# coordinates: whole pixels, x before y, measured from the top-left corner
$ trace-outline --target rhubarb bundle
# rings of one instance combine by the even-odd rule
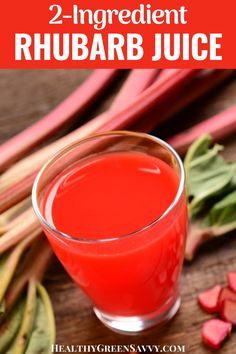
[[[103,93],[118,74],[118,70],[108,69],[110,70],[103,70],[95,70],[82,85],[77,88],[74,92],[48,114],[16,136],[10,139],[5,143],[0,146],[0,153],[1,157],[0,166],[0,173],[32,148],[50,136],[62,127],[69,123],[73,119],[84,112],[91,104],[100,98],[102,93]]]
[[[129,129],[133,129],[149,131],[162,122],[167,119],[203,94],[213,89],[212,82],[217,85],[227,78],[233,72],[225,73],[225,71],[217,70],[203,75],[202,71],[174,69],[167,69],[167,73],[161,72],[152,83],[147,70],[143,72],[141,77],[140,73],[136,72],[136,78],[132,75],[133,86],[141,87],[143,81],[149,78],[149,82],[143,92],[135,95],[136,90],[124,89],[122,96],[126,98],[124,105],[119,104],[119,107],[112,108],[106,112],[96,117],[67,135],[30,155],[26,157],[8,169],[0,178],[0,213],[22,200],[30,194],[32,185],[36,175],[43,163],[64,146],[89,135],[96,132],[101,132],[110,130]],[[175,101],[175,96],[181,93],[181,104]],[[174,100],[173,106],[169,103]],[[192,81],[193,86],[189,85]],[[119,100],[116,96],[115,101]],[[183,100],[186,95],[187,99]],[[140,122],[143,122],[140,127]]]
[[[26,198],[5,211],[0,217],[0,271],[1,286],[0,291],[0,354],[5,353],[29,354],[34,353],[46,354],[50,352],[51,344],[55,342],[55,325],[53,312],[49,297],[45,289],[40,283],[53,253],[46,240],[41,238],[41,228],[31,206],[30,198]],[[114,110],[125,105],[129,97],[135,97],[148,87],[156,78],[160,71],[152,69],[150,70],[135,70],[131,72],[109,110]],[[73,100],[74,106],[70,108],[69,112],[77,110],[89,99],[92,103],[95,92],[91,95],[85,84],[62,104],[63,108]],[[18,152],[8,148],[12,144],[3,144],[2,148],[6,153],[3,166],[18,158]],[[40,122],[12,140],[18,143],[22,141],[21,152],[29,147],[32,142],[21,139],[41,123]],[[54,113],[43,118],[42,123],[52,119],[53,129],[48,131],[52,132],[57,124],[59,128],[59,122],[65,118],[65,111],[60,114],[58,119]],[[88,96],[83,96],[81,101],[76,102],[77,92],[82,93],[84,86],[88,92]],[[103,83],[107,86],[114,74],[108,71],[103,79]],[[45,131],[37,133],[36,129],[34,145],[39,142],[39,138],[44,136]],[[101,83],[94,86],[98,88]],[[99,76],[97,71],[94,76]],[[100,73],[102,76],[103,69]]]
[[[211,135],[205,134],[195,141],[189,149],[185,158],[185,167],[187,179],[189,206],[189,210],[191,218],[190,228],[187,240],[186,253],[185,255],[187,260],[191,260],[194,256],[201,243],[211,238],[218,237],[236,229],[236,162],[227,162],[220,154],[224,146],[216,144],[211,147],[212,143]]]

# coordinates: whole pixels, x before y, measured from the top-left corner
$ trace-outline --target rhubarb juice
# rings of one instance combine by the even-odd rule
[[[44,192],[41,205],[42,214],[50,228],[43,226],[52,248],[69,274],[78,286],[83,289],[93,303],[95,308],[99,313],[126,318],[144,317],[154,313],[158,316],[167,313],[179,297],[179,279],[182,266],[187,222],[185,197],[183,192],[175,203],[180,184],[180,175],[167,160],[138,149],[137,151],[105,151],[82,158],[61,171],[48,184]]]

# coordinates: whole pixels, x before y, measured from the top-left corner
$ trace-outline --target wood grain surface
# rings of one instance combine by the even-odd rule
[[[181,282],[182,306],[176,317],[168,324],[161,328],[156,328],[137,336],[132,337],[116,334],[107,329],[95,318],[89,302],[78,288],[74,285],[55,258],[45,278],[45,283],[51,296],[56,315],[57,331],[57,343],[66,345],[77,344],[163,344],[186,345],[186,353],[197,354],[215,353],[202,344],[200,333],[203,322],[211,317],[200,310],[196,302],[196,297],[199,292],[218,283],[224,285],[226,281],[226,272],[236,270],[236,232],[222,238],[209,243],[203,247],[192,264],[185,264]],[[0,70],[0,142],[4,141],[32,123],[46,113],[58,103],[80,83],[88,75],[88,70]],[[164,138],[169,133],[191,125],[194,122],[205,118],[231,105],[236,102],[236,80],[234,76],[218,89],[176,116],[164,126],[157,129],[154,134]],[[218,352],[228,354],[236,354],[236,333],[232,333],[231,337]],[[236,159],[236,146],[235,135],[226,141],[225,155],[230,159]],[[112,92],[109,98],[101,104],[104,110],[112,98]],[[73,126],[79,125],[79,119]]]

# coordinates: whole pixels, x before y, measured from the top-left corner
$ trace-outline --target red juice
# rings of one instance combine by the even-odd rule
[[[178,282],[182,264],[186,229],[186,206],[184,196],[179,202],[165,217],[161,217],[175,199],[179,185],[179,175],[165,162],[156,157],[140,152],[111,152],[96,155],[83,160],[64,171],[51,182],[44,197],[43,212],[45,219],[59,231],[74,238],[70,239],[54,237],[48,229],[45,231],[55,252],[68,272],[74,280],[89,296],[97,308],[104,312],[122,316],[135,316],[148,314],[158,310],[164,311],[169,308],[178,296]]]

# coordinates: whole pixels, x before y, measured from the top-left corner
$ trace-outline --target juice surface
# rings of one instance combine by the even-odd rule
[[[141,229],[161,216],[174,199],[178,188],[179,180],[178,176],[166,163],[155,157],[139,152],[118,152],[103,154],[90,158],[79,163],[58,176],[51,185],[47,193],[44,212],[46,219],[52,223],[57,229],[71,236],[92,239],[119,237]]]
[[[179,185],[179,177],[166,163],[155,157],[139,152],[114,152],[94,156],[78,163],[58,176],[50,185],[45,195],[43,209],[45,218],[59,230],[73,237],[91,240],[106,239],[106,242],[80,242],[56,236],[51,231],[45,228],[46,234],[56,254],[72,278],[87,294],[97,308],[109,314],[123,316],[136,316],[167,311],[178,298],[178,284],[183,258],[186,230],[186,205],[184,195],[177,206],[164,218],[150,227],[144,228],[163,214],[174,199]],[[121,237],[138,230],[137,234]],[[117,239],[108,240],[113,237]]]

